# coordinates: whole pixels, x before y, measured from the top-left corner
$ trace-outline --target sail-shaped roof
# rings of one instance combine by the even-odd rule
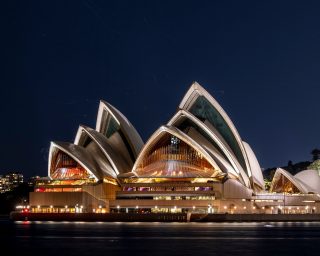
[[[245,172],[247,173],[248,177],[251,177],[251,172],[250,167],[242,141],[240,136],[237,130],[229,117],[223,109],[215,99],[202,87],[195,81],[185,95],[179,106],[180,109],[185,109],[196,117],[203,122],[206,122],[210,124],[209,127],[212,127],[213,132],[220,135],[220,139],[227,145],[236,157],[237,160]]]
[[[133,163],[141,150],[143,146],[143,142],[140,136],[134,127],[124,115],[118,110],[110,104],[102,100],[100,102],[97,118],[96,126],[96,130],[104,135],[107,139],[109,144],[113,147],[119,149],[117,150],[122,152],[120,153],[127,158],[130,158]]]
[[[93,129],[83,125],[80,125],[75,140],[75,144],[85,148],[93,157],[99,164],[103,172],[108,176],[115,178],[121,173],[124,173],[130,171],[132,167],[132,163],[131,160],[127,161],[128,159],[123,158],[120,152],[117,151],[117,148],[112,148],[109,144],[106,137],[102,134]]]
[[[307,194],[308,192],[308,188],[304,185],[297,179],[287,171],[281,168],[277,168],[270,186],[270,192],[274,192],[283,193],[283,192],[288,193],[298,193]]]

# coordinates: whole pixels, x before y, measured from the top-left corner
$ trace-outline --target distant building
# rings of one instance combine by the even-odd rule
[[[5,192],[6,180],[3,176],[4,175],[0,175],[0,193],[4,193]]]
[[[23,178],[23,174],[15,172],[11,172],[4,175],[0,175],[0,193],[3,193],[11,191],[16,187],[23,183],[24,179]]]

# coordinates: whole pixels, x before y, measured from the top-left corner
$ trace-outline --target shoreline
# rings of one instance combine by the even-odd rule
[[[139,214],[115,213],[106,213],[102,214],[90,213],[30,213],[12,212],[7,217],[13,221],[75,221],[94,222],[98,221],[105,222],[305,222],[303,221],[312,222],[320,221],[320,214],[186,214],[182,213],[166,214],[157,213]]]

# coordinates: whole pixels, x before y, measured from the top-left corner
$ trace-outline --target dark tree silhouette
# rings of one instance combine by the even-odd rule
[[[312,157],[313,161],[318,160],[320,157],[320,150],[317,148],[316,148],[312,150],[311,153],[313,157],[313,159]]]

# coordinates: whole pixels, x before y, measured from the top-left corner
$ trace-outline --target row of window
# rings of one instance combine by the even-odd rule
[[[213,187],[125,187],[124,186],[123,191],[131,192],[130,191],[134,192],[135,191],[213,191]]]
[[[134,199],[145,200],[215,200],[215,196],[158,196],[154,197],[150,196],[142,196],[130,197],[122,196],[117,199],[126,199],[130,200]]]

